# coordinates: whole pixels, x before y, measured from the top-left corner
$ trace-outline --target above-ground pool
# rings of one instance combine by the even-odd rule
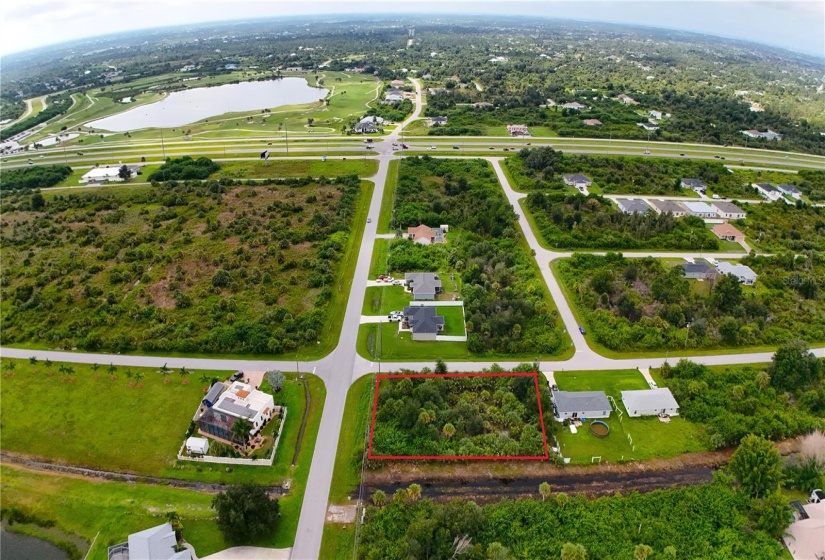
[[[597,437],[602,438],[606,437],[609,433],[610,430],[608,425],[604,422],[599,420],[595,420],[590,423],[590,432]]]

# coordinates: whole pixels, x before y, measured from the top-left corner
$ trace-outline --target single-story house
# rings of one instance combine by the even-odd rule
[[[384,123],[384,119],[382,117],[372,116],[366,116],[357,123],[354,127],[354,131],[357,133],[373,133],[378,132],[378,127]]]
[[[208,408],[213,407],[217,402],[219,397],[227,388],[225,384],[221,382],[217,382],[212,385],[204,398],[201,402]]]
[[[670,213],[675,217],[684,217],[688,212],[687,210],[680,202],[672,200],[650,200],[649,202],[655,211],[660,214],[666,213]]]
[[[487,102],[475,102],[477,103],[473,103],[473,107],[476,108],[492,108],[494,107],[493,103]]]
[[[583,419],[592,418],[609,418],[612,408],[604,391],[580,391],[576,392],[560,391],[555,390],[551,392],[555,419],[559,421],[567,419],[579,418]]]
[[[661,120],[663,115],[662,112],[654,110],[650,110],[649,112],[649,116],[654,119]]]
[[[97,183],[107,181],[115,181],[119,182],[124,180],[119,176],[120,170],[124,165],[106,165],[108,166],[94,168],[82,176],[79,182],[84,183]],[[136,165],[128,165],[126,166],[130,173],[130,178],[135,176],[140,166]]]
[[[688,279],[705,280],[715,275],[715,269],[703,260],[698,262],[692,263],[687,262],[681,265],[684,272],[684,277]]]
[[[402,80],[395,80],[391,81],[391,86],[394,88],[400,88],[404,86],[405,82]]]
[[[585,175],[581,174],[564,174],[563,179],[564,183],[568,185],[573,186],[580,190],[584,188],[589,188],[592,183],[591,179]]]
[[[629,105],[636,105],[639,103],[638,102],[629,96],[625,94],[620,94],[617,96],[617,100],[618,100],[624,104]]]
[[[437,340],[437,334],[444,329],[444,317],[436,315],[437,308],[430,306],[405,307],[403,311],[404,321],[411,331],[411,336],[414,341],[433,341]]]
[[[237,437],[232,432],[232,425],[240,418],[244,418],[251,424],[250,435],[254,435],[260,431],[273,416],[280,412],[280,407],[276,408],[272,395],[258,390],[240,381],[235,381],[227,390],[222,393],[215,404],[201,413],[197,420],[200,433],[209,436],[213,436],[228,441],[236,441]]]
[[[733,203],[725,201],[716,201],[711,203],[713,207],[717,210],[717,214],[724,219],[744,219],[746,216],[746,212]]]
[[[704,219],[717,218],[718,216],[717,210],[711,204],[704,202],[685,201],[683,204],[690,214]]]
[[[765,132],[761,132],[756,130],[747,130],[741,132],[748,137],[755,138],[763,138],[769,140],[781,140],[783,136],[781,134],[774,132],[769,129]]]
[[[643,199],[615,199],[615,201],[624,214],[643,214],[652,209]]]
[[[409,227],[407,230],[407,237],[415,242],[426,245],[437,243],[445,243],[446,239],[445,235],[449,228],[447,225],[442,225],[437,228],[432,228],[423,224],[416,227]]]
[[[647,416],[657,416],[661,414],[665,414],[669,416],[678,416],[679,412],[679,406],[669,388],[655,388],[657,389],[637,390],[629,390],[621,392],[623,403],[630,417]]]
[[[383,104],[391,104],[398,103],[404,100],[403,94],[399,93],[391,93],[386,95],[384,101],[383,99]]]
[[[659,126],[650,122],[644,122],[640,123],[637,123],[637,126],[639,126],[643,128],[648,131],[655,131],[659,129]]]
[[[437,95],[446,93],[449,91],[445,88],[438,87],[436,88],[428,88],[428,93],[431,95]]]
[[[575,101],[573,102],[564,103],[562,106],[563,109],[582,110],[587,108],[587,106]]]
[[[175,552],[174,548],[177,544],[176,534],[170,522],[136,533],[129,535],[127,542],[108,547],[108,560],[192,560],[191,550],[186,549],[180,552]]]
[[[779,191],[796,199],[800,199],[803,193],[799,188],[794,185],[788,184],[782,184],[775,186]]]
[[[446,126],[448,123],[448,117],[446,116],[436,116],[429,119],[430,125],[431,126]]]
[[[720,239],[739,243],[745,240],[745,235],[729,223],[715,224],[710,230]]]
[[[825,500],[818,503],[799,504],[795,509],[794,520],[783,534],[783,541],[794,560],[809,560],[825,558],[825,515]]]
[[[515,124],[513,125],[507,125],[506,128],[508,132],[511,136],[529,136],[528,126],[523,124]]]
[[[781,198],[782,194],[777,188],[772,185],[768,183],[754,183],[753,186],[757,191],[760,195],[769,200],[775,201]]]
[[[436,295],[442,291],[442,284],[440,279],[436,273],[405,273],[405,285],[413,295],[414,300],[434,300]]]
[[[717,266],[716,269],[719,274],[728,274],[734,276],[744,285],[753,285],[757,278],[757,274],[748,266],[737,263],[733,264],[724,261],[720,261]]]
[[[603,123],[597,119],[586,119],[582,122],[587,126],[592,126],[599,127],[603,125]]]
[[[187,438],[185,444],[187,451],[190,455],[204,455],[208,453],[209,447],[209,441],[207,438],[193,437],[195,436]]]
[[[692,178],[681,178],[681,187],[692,190],[698,193],[703,193],[707,190],[707,185],[703,182],[698,179]]]

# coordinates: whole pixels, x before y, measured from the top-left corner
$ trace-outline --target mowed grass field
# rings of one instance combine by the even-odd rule
[[[225,378],[230,372],[195,371],[183,376],[176,369],[165,377],[156,369],[119,367],[111,373],[108,366],[72,365],[72,374],[59,371],[62,364],[31,363],[25,360],[4,360],[0,397],[3,403],[0,418],[3,428],[3,449],[47,461],[104,470],[214,483],[256,482],[269,486],[291,481],[290,492],[281,499],[282,520],[270,536],[271,546],[289,547],[294,540],[326,393],[323,383],[317,376],[306,374],[311,403],[297,459],[293,464],[301,424],[306,408],[304,390],[295,373],[287,373],[287,381],[281,391],[273,394],[275,403],[287,407],[287,415],[273,466],[226,465],[177,461],[176,456],[190,422],[212,377]],[[62,403],[51,407],[49,415],[42,415],[42,403]],[[271,391],[265,379],[260,390]],[[138,383],[136,373],[145,375]],[[2,487],[5,501],[5,479]]]
[[[346,161],[338,159],[329,161],[309,160],[299,160],[241,161],[225,162],[221,164],[221,169],[210,176],[210,179],[239,179],[256,178],[311,177],[315,178],[324,177],[328,178],[354,174],[360,177],[366,177],[374,175],[378,168],[378,162],[374,160],[352,159]]]
[[[629,418],[621,400],[621,390],[641,390],[650,388],[638,370],[612,370],[608,371],[585,371],[555,372],[555,379],[560,391],[603,391],[614,399],[623,412],[621,419],[614,410],[608,419],[597,419],[605,422],[610,428],[610,434],[601,440],[589,432],[590,419],[574,434],[566,427],[553,420],[556,435],[561,448],[562,455],[576,464],[588,464],[596,457],[601,457],[601,462],[618,462],[672,457],[688,452],[703,451],[707,449],[703,428],[680,417],[671,417],[669,423],[663,423],[656,417],[645,417]]]
[[[231,546],[220,533],[214,519],[215,513],[211,506],[213,495],[190,490],[122,482],[101,482],[73,476],[64,476],[3,465],[0,469],[2,476],[3,508],[13,507],[44,520],[53,520],[59,529],[83,538],[88,543],[95,541],[87,556],[86,560],[108,560],[107,547],[127,541],[128,535],[164,523],[166,511],[175,511],[182,517],[183,535],[201,557]],[[259,545],[273,546],[276,527],[273,533],[261,539]]]

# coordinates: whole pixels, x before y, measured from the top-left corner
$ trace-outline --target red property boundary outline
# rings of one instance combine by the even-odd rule
[[[381,374],[376,377],[375,383],[372,414],[369,437],[368,458],[376,460],[477,460],[481,461],[488,460],[545,460],[550,458],[549,450],[540,396],[540,392],[537,371],[531,372],[509,373],[504,372],[490,373],[405,374]],[[543,439],[544,455],[528,456],[436,456],[414,455],[373,455],[372,450],[377,408],[378,394],[380,383],[382,379],[425,378],[456,378],[458,377],[532,377],[534,381]]]

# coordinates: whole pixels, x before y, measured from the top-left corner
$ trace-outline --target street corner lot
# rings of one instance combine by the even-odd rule
[[[544,421],[541,390],[537,372],[493,373],[415,374],[379,374],[375,380],[368,450],[369,460],[544,460],[550,457]]]
[[[658,458],[667,458],[690,452],[703,451],[707,449],[702,427],[690,422],[679,416],[671,417],[669,423],[663,423],[656,417],[629,417],[621,399],[621,390],[642,390],[650,388],[639,370],[628,370],[554,372],[554,377],[560,391],[604,391],[621,411],[621,417],[614,408],[609,418],[601,418],[610,428],[609,434],[601,440],[589,432],[589,424],[583,425],[574,435],[568,427],[554,421],[553,430],[562,456],[575,464],[589,464],[593,462],[625,462]]]

